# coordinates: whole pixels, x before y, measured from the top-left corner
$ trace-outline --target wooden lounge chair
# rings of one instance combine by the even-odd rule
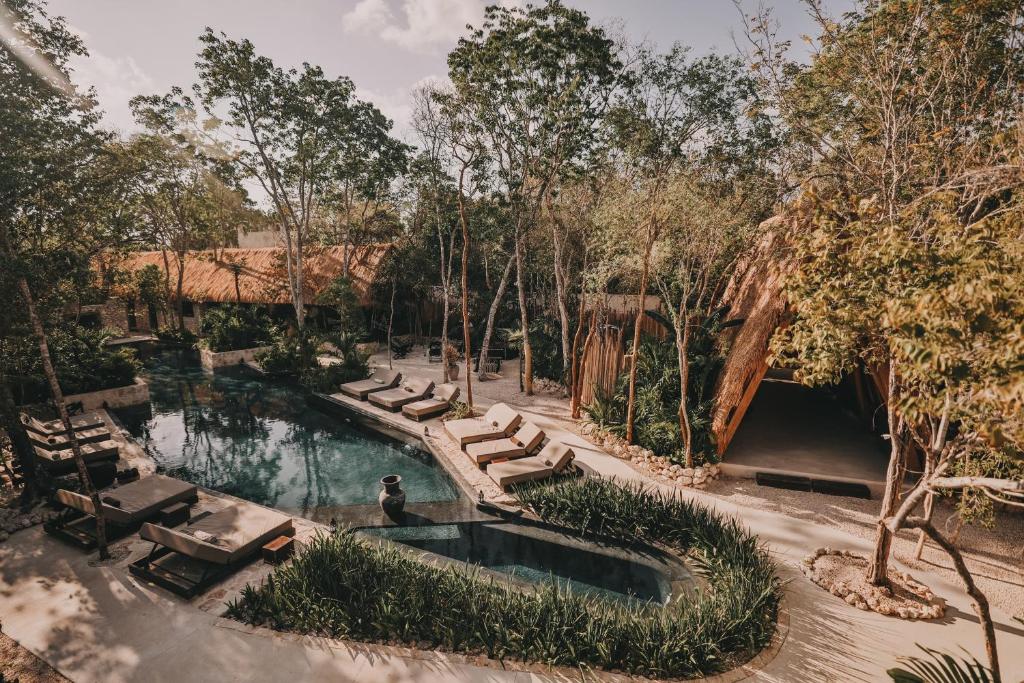
[[[429,380],[418,378],[406,378],[398,388],[385,391],[371,393],[368,397],[369,402],[392,412],[397,412],[406,404],[426,399],[433,391],[434,383]]]
[[[27,432],[36,434],[43,438],[53,435],[64,435],[66,431],[61,420],[41,421],[22,412],[20,418],[22,425]],[[80,414],[71,416],[72,427],[77,431],[97,428],[106,426],[101,412],[96,411]]]
[[[360,400],[366,400],[369,394],[394,388],[398,385],[401,379],[401,372],[380,368],[373,372],[368,379],[347,383],[340,386],[340,392],[345,395]]]
[[[485,414],[482,418],[473,418],[445,421],[445,430],[459,445],[463,449],[469,444],[494,439],[502,438],[512,435],[523,418],[505,403],[495,403]]]
[[[163,508],[181,502],[193,504],[199,500],[197,486],[163,475],[155,474],[139,480],[101,492],[101,499],[108,541],[116,540],[138,529],[141,524],[156,517]],[[87,550],[96,546],[95,508],[91,498],[61,488],[56,494],[56,501],[63,506],[59,516],[44,525],[44,530],[49,534]]]
[[[544,432],[532,422],[523,422],[517,432],[511,437],[497,439],[469,444],[465,449],[466,453],[480,466],[497,459],[512,459],[524,457],[537,449],[545,438]]]
[[[503,489],[515,484],[548,478],[565,470],[574,458],[574,453],[570,447],[561,442],[551,441],[537,455],[504,462],[488,464],[486,470],[487,474]]]
[[[25,431],[33,445],[46,450],[66,450],[70,448],[71,439],[67,433],[42,436],[30,431]],[[75,430],[75,435],[80,444],[85,444],[111,440],[111,432],[105,427]]]
[[[72,449],[68,448],[61,450],[48,450],[35,445],[34,450],[38,464],[51,474],[63,474],[73,471],[76,467]],[[117,460],[119,456],[119,448],[116,442],[112,440],[81,444],[83,458],[87,464],[105,460]]]
[[[425,420],[445,413],[449,408],[452,401],[456,400],[461,390],[455,384],[447,383],[435,387],[432,397],[402,406],[402,412],[406,417],[419,421]]]
[[[185,527],[171,529],[146,522],[140,528],[140,537],[153,543],[153,548],[147,555],[131,563],[128,570],[133,574],[184,597],[191,598],[238,569],[258,554],[262,546],[281,535],[294,536],[294,527],[291,517],[271,509],[249,503],[238,503],[215,513],[197,517]]]

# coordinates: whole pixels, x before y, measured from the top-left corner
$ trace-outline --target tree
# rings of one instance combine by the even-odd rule
[[[83,44],[61,19],[48,16],[42,4],[28,0],[17,0],[0,9],[5,15],[0,20],[12,27],[12,36],[0,46],[0,71],[5,87],[0,90],[0,250],[4,275],[13,280],[39,348],[42,364],[54,404],[67,433],[82,488],[95,507],[100,558],[107,559],[105,521],[98,493],[92,485],[49,353],[44,321],[29,282],[46,282],[51,294],[58,289],[59,277],[48,282],[39,266],[62,252],[70,254],[73,244],[89,243],[90,239],[75,240],[96,209],[92,205],[94,189],[102,185],[94,171],[103,152],[104,136],[96,129],[99,114],[77,93],[66,78],[68,59],[86,53]],[[7,432],[14,435],[21,427],[9,402],[9,390],[0,394],[5,404],[2,412]],[[35,466],[30,454],[26,467]]]
[[[465,112],[483,142],[513,216],[515,261],[523,345],[526,394],[533,394],[533,376],[524,259],[526,236],[536,223],[544,197],[557,175],[568,164],[585,157],[595,137],[598,125],[621,75],[621,66],[613,43],[602,29],[591,26],[586,13],[565,7],[559,0],[549,0],[543,6],[526,8],[488,7],[482,26],[463,38],[448,57],[449,74],[461,112]]]
[[[1019,306],[1001,290],[1020,293],[1019,224],[1011,221],[1020,212],[1020,130],[1022,56],[1019,3],[994,0],[983,2],[915,3],[864,3],[838,23],[827,18],[816,3],[809,3],[821,26],[821,45],[808,68],[790,64],[763,14],[752,21],[750,35],[760,76],[783,118],[803,193],[795,208],[794,261],[800,268],[786,288],[795,318],[772,342],[776,357],[798,366],[800,379],[811,384],[829,383],[864,366],[875,376],[887,405],[891,450],[887,481],[868,579],[877,586],[888,582],[888,563],[894,530],[919,528],[949,554],[974,601],[985,632],[990,664],[998,681],[998,661],[986,603],[952,545],[930,524],[927,500],[937,489],[975,489],[1012,502],[1019,489],[976,476],[952,482],[943,471],[954,466],[972,469],[1008,447],[1019,454],[1020,443],[1006,440],[1020,428],[992,429],[993,416],[1020,415]],[[913,450],[922,455],[925,473],[913,491],[902,498],[906,460]],[[910,514],[924,501],[925,517]]]
[[[621,226],[618,234],[624,238],[613,250],[619,251],[619,259],[638,273],[637,309],[632,338],[625,440],[633,442],[636,394],[636,363],[650,278],[651,257],[665,227],[666,203],[671,201],[666,189],[684,169],[699,169],[711,180],[729,176],[749,157],[736,148],[764,137],[763,119],[754,107],[754,82],[740,74],[740,60],[712,54],[690,61],[687,49],[677,44],[662,56],[642,49],[635,62],[630,86],[608,116],[618,153],[617,163],[621,177],[618,199],[632,208],[624,213],[613,207],[604,214]],[[642,242],[625,238],[626,233],[636,233],[636,216],[642,216]]]
[[[197,63],[198,81],[194,88],[195,100],[174,89],[170,96],[185,113],[183,131],[206,157],[240,168],[240,176],[256,181],[270,202],[283,238],[288,288],[300,330],[304,327],[306,302],[304,258],[320,208],[329,201],[340,177],[366,193],[381,186],[373,183],[388,175],[400,148],[388,141],[387,163],[376,167],[372,159],[352,157],[367,150],[359,136],[370,129],[376,136],[391,125],[373,107],[354,98],[354,85],[347,77],[327,78],[320,67],[304,64],[301,69],[282,69],[266,57],[258,55],[249,40],[236,41],[208,29],[199,37],[202,46]],[[206,117],[201,123],[195,118],[196,100],[204,108]]]

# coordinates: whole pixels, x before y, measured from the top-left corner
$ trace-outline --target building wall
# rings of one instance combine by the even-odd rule
[[[282,245],[281,234],[279,230],[272,230],[244,232],[240,227],[237,234],[238,248],[258,248],[279,247]]]
[[[110,297],[104,304],[88,308],[99,313],[102,327],[119,331],[122,335],[155,333],[156,329],[151,325],[150,314],[148,306],[135,302],[133,307],[128,300],[117,297]],[[202,304],[195,303],[193,307],[194,316],[184,316],[184,322],[186,328],[194,333],[198,331],[202,313]],[[157,309],[156,316],[157,327],[172,327],[176,325],[174,313],[166,313]],[[134,321],[132,321],[130,313],[134,308]]]

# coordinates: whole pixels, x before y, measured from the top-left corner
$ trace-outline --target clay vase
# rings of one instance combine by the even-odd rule
[[[391,519],[402,515],[406,501],[406,493],[400,487],[401,479],[400,475],[388,475],[379,480],[383,487],[378,499],[383,512]]]

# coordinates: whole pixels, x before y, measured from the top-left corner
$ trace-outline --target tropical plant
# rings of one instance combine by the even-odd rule
[[[897,660],[909,669],[895,667],[886,672],[894,683],[996,683],[991,671],[973,657],[969,659],[958,658],[917,644],[928,657],[905,657]]]
[[[459,652],[484,653],[495,659],[518,659],[556,665],[613,669],[650,677],[684,677],[709,675],[746,660],[771,640],[780,593],[773,563],[754,538],[738,524],[698,505],[616,486],[608,481],[586,480],[530,489],[522,498],[543,517],[571,526],[586,535],[662,543],[687,554],[709,582],[707,590],[677,598],[665,606],[616,602],[572,591],[551,580],[531,590],[483,576],[471,567],[427,564],[391,546],[363,541],[350,531],[318,535],[292,563],[278,569],[259,587],[249,585],[228,607],[230,617],[276,629],[364,640],[386,640]]]
[[[220,352],[252,348],[271,344],[274,340],[276,328],[266,313],[257,308],[239,305],[223,305],[205,311],[200,322],[199,334],[202,338],[201,344],[213,352]]]

